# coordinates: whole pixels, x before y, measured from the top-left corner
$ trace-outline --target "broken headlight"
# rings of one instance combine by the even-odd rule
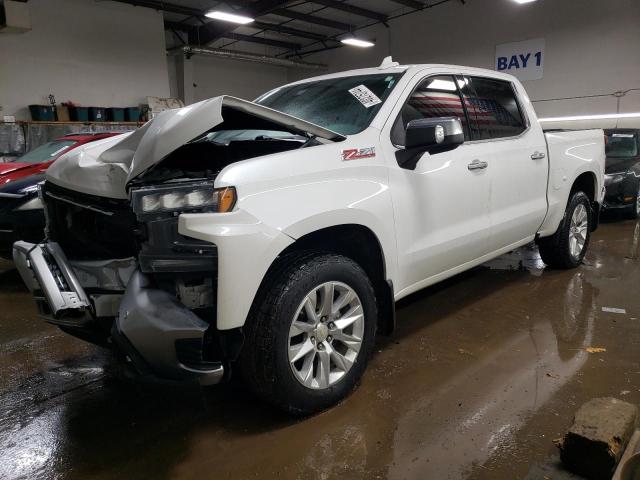
[[[232,211],[236,201],[236,190],[232,187],[214,188],[210,182],[196,182],[192,183],[171,184],[159,187],[148,187],[132,190],[132,203],[134,212],[139,215],[144,215],[169,212],[201,211],[222,213]]]

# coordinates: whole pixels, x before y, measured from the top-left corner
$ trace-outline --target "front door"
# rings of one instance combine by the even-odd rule
[[[489,251],[490,220],[489,215],[491,165],[488,155],[479,155],[477,149],[471,144],[464,144],[453,150],[434,154],[424,153],[407,168],[393,165],[390,169],[390,181],[396,226],[398,258],[398,283],[395,288],[400,295],[416,290],[447,276],[453,270],[477,259]],[[402,146],[404,141],[404,131],[408,122],[413,119],[456,116],[461,120],[465,131],[465,140],[471,139],[469,129],[456,79],[449,75],[431,76],[422,80],[408,98],[393,126],[387,155],[393,160],[398,146]]]

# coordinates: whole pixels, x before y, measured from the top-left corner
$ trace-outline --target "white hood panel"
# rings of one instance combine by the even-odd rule
[[[300,119],[235,97],[221,96],[193,104],[184,108],[164,111],[135,131],[125,135],[113,137],[77,148],[64,155],[47,170],[47,179],[60,186],[90,194],[115,198],[128,198],[126,187],[128,182],[161,161],[178,148],[203,134],[223,122],[222,111],[223,106],[237,110],[278,123],[294,131],[305,132],[329,140],[335,141],[345,139],[341,135]]]

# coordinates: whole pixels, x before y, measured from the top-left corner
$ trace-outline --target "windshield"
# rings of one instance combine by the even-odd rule
[[[54,160],[77,141],[72,140],[61,140],[59,141],[54,141],[46,143],[34,149],[22,156],[14,160],[15,162],[24,163],[40,163]]]
[[[398,72],[337,78],[309,82],[273,90],[257,99],[256,103],[302,119],[344,135],[356,134],[368,127],[402,74]]]
[[[638,142],[637,135],[632,133],[612,133],[607,134],[606,155],[609,158],[632,158],[638,156]]]

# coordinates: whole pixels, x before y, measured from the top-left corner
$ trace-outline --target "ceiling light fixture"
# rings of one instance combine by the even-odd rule
[[[359,39],[353,37],[349,37],[341,40],[341,43],[352,46],[355,46],[363,48],[374,47],[375,43],[370,41]]]
[[[514,0],[516,3],[521,4],[531,3],[537,0]]]
[[[542,118],[538,120],[541,122],[566,122],[570,121],[593,120],[619,119],[636,118],[640,118],[640,112],[636,112],[634,113],[620,113],[622,114],[615,113],[607,114],[587,115],[556,117]]]
[[[205,16],[212,19],[224,21],[243,25],[251,23],[255,20],[254,19],[243,15],[239,15],[231,13],[215,10],[206,13]]]

